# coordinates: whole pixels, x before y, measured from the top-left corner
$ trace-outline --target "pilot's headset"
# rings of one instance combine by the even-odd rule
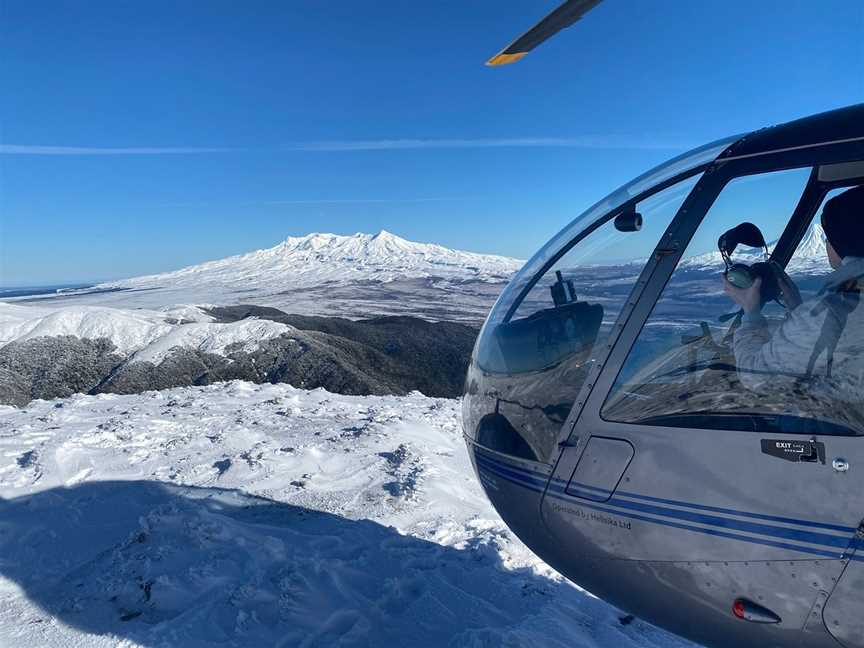
[[[772,262],[758,262],[751,265],[733,262],[731,256],[738,245],[764,249],[767,256],[770,252],[760,229],[752,223],[744,222],[722,234],[718,240],[718,247],[726,267],[723,274],[729,283],[738,288],[745,289],[750,288],[757,278],[762,278],[762,283],[760,291],[762,304],[780,297],[780,289],[777,279],[777,270]]]

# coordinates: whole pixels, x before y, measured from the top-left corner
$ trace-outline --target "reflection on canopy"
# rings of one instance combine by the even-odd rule
[[[552,462],[559,433],[594,362],[607,349],[606,342],[653,249],[698,179],[697,173],[646,199],[639,207],[646,224],[641,231],[618,232],[611,220],[570,225],[572,238],[557,237],[559,249],[546,248],[520,272],[498,300],[480,334],[469,371],[466,394],[463,403],[467,433],[486,448],[533,461]],[[629,258],[640,257],[640,261],[614,261],[622,258],[622,250],[629,250]],[[608,200],[614,201],[631,195],[626,188]],[[594,227],[586,237],[578,239],[584,227]],[[532,266],[540,276],[530,276]]]

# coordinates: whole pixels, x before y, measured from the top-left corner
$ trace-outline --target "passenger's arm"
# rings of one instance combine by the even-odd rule
[[[757,313],[746,314],[739,329],[734,333],[733,348],[739,377],[747,388],[756,389],[779,375],[805,376],[811,356],[816,348],[825,318],[835,316],[829,308],[815,315],[812,308],[805,305],[789,313],[788,317],[772,334],[764,317]]]
[[[761,279],[757,279],[749,289],[738,289],[724,279],[724,290],[744,311],[741,327],[734,333],[733,348],[739,377],[748,389],[757,389],[777,375],[805,375],[810,358],[817,344],[825,318],[834,316],[829,309],[824,309],[818,314],[806,305],[790,311],[788,317],[772,334],[767,321],[761,314]]]

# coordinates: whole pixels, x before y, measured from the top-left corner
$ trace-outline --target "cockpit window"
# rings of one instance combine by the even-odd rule
[[[613,327],[646,262],[699,177],[695,175],[658,192],[634,206],[643,223],[637,230],[633,224],[639,217],[628,211],[624,222],[611,220],[592,224],[590,233],[573,235],[577,242],[562,241],[562,248],[570,247],[554,264],[522,283],[524,290],[501,297],[487,321],[476,346],[464,406],[471,413],[475,441],[489,448],[535,461],[550,462],[560,430],[593,362],[605,349]]]
[[[818,212],[793,252],[773,249],[796,207],[810,175],[810,169],[797,169],[742,178],[729,183],[706,215],[635,342],[602,409],[603,419],[619,422],[671,426],[815,434],[854,434],[864,432],[864,410],[861,395],[864,383],[864,342],[859,341],[864,312],[856,313],[858,285],[843,284],[853,292],[826,287],[834,276]],[[744,222],[755,224],[763,233],[769,252],[792,260],[784,267],[771,270],[778,280],[776,297],[760,307],[767,295],[762,289],[729,288],[723,273],[732,264],[753,265],[766,260],[766,251],[740,244],[726,262],[717,247],[720,236]],[[731,282],[740,280],[731,269],[725,276]],[[849,268],[858,262],[851,256],[843,262]],[[835,326],[843,317],[855,325]],[[864,279],[864,258],[859,264]]]
[[[733,143],[740,139],[742,135],[735,135],[708,144],[681,155],[647,172],[600,200],[577,217],[559,232],[535,254],[513,278],[501,294],[495,306],[490,314],[490,318],[497,317],[500,322],[510,305],[519,300],[526,287],[540,274],[550,261],[560,255],[562,251],[594,224],[628,201],[678,176],[682,177],[712,162]]]

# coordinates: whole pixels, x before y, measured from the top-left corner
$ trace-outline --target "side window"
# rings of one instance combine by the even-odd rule
[[[635,342],[602,409],[603,419],[620,422],[689,427],[795,433],[847,433],[862,426],[860,410],[847,405],[861,387],[861,371],[851,367],[855,349],[841,355],[839,345],[833,363],[845,362],[843,375],[826,376],[826,354],[820,339],[826,318],[834,319],[818,292],[830,270],[818,216],[797,246],[787,267],[792,285],[798,287],[804,303],[793,301],[786,306],[771,300],[760,310],[742,318],[732,316],[739,308],[724,291],[723,274],[726,265],[716,246],[720,235],[745,221],[759,226],[770,251],[791,217],[810,175],[810,169],[797,169],[736,179],[729,183],[709,210]],[[738,246],[730,261],[751,265],[765,259],[764,250]],[[857,343],[857,336],[846,336],[853,348]]]
[[[477,408],[475,438],[478,443],[497,451],[537,461],[550,461],[559,432],[596,356],[605,345],[613,325],[653,250],[698,178],[692,177],[662,191],[636,206],[644,223],[639,231],[620,231],[610,219],[579,241],[536,280],[531,289],[509,301],[505,295],[494,308],[481,334],[475,354],[476,371],[472,367],[464,407]]]

